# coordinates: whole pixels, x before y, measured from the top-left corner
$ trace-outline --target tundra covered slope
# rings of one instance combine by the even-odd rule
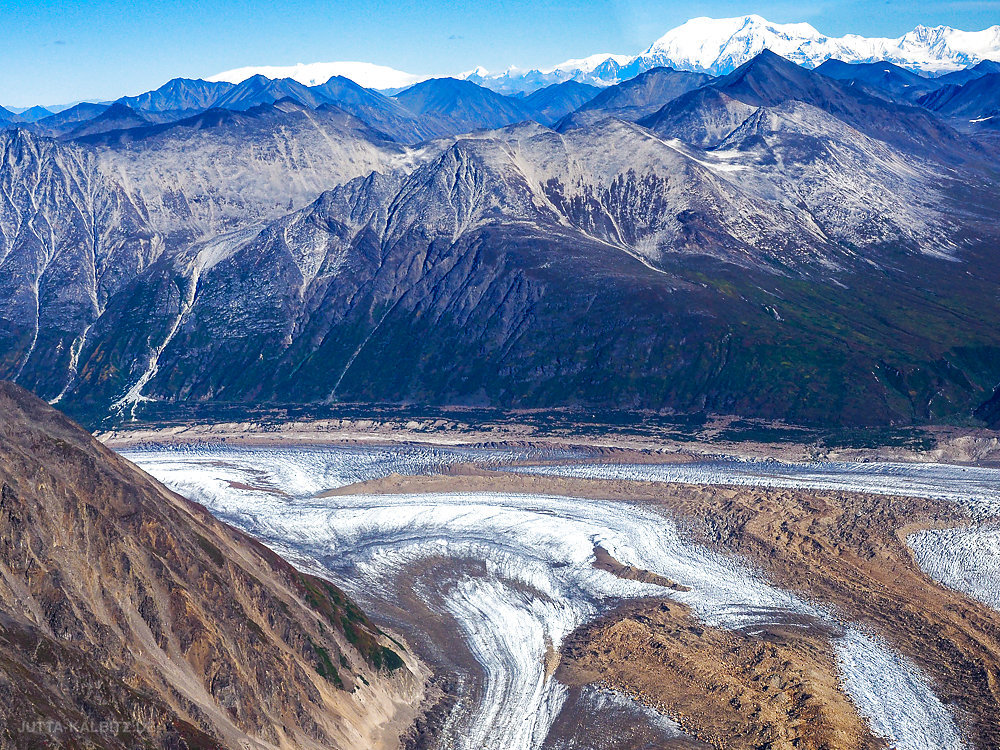
[[[21,749],[48,746],[125,748],[137,747],[325,748],[394,747],[413,715],[422,685],[400,656],[404,651],[381,634],[339,589],[327,582],[301,573],[241,533],[214,520],[204,509],[171,493],[47,405],[17,386],[1,383],[0,388],[0,640],[0,747]]]

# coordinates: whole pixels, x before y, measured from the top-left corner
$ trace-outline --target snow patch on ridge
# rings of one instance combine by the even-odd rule
[[[366,88],[379,89],[390,89],[410,86],[430,77],[411,74],[390,67],[366,62],[348,61],[322,62],[284,66],[247,66],[222,72],[205,79],[211,82],[223,81],[237,84],[256,75],[262,75],[271,79],[290,78],[309,87],[326,83],[331,77],[338,76],[345,77]]]

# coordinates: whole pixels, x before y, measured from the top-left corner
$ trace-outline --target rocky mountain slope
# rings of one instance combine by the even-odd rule
[[[764,52],[726,77],[658,70],[606,91],[551,129],[529,122],[404,147],[377,128],[404,110],[433,129],[449,117],[453,128],[521,117],[531,103],[455,81],[431,81],[392,101],[332,80],[329,95],[351,100],[354,115],[326,103],[314,109],[289,99],[239,112],[217,109],[179,122],[98,134],[65,145],[19,132],[2,136],[11,197],[3,219],[8,308],[2,373],[95,424],[184,403],[269,408],[292,403],[320,408],[345,401],[720,412],[828,424],[870,424],[970,418],[1000,379],[1000,344],[994,336],[998,176],[994,154],[926,109],[894,102]],[[59,232],[40,231],[40,220],[56,223]],[[636,124],[620,119],[651,111]]]
[[[301,573],[241,533],[214,520],[203,508],[172,494],[43,402],[16,386],[0,382],[0,631],[1,747],[229,747],[233,748],[392,747],[412,716],[422,685],[401,657],[406,651],[382,634],[333,584]]]
[[[325,104],[314,110],[288,98],[239,112],[219,108],[173,123],[91,136],[85,144],[100,159],[105,173],[125,184],[149,212],[149,225],[173,245],[216,238],[223,234],[262,221],[273,220],[314,200],[321,192],[354,177],[389,168],[403,153],[403,148],[362,121],[336,107]]]

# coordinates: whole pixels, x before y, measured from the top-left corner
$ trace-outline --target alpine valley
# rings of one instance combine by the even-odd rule
[[[0,110],[0,750],[166,748],[170,750],[996,750],[1000,737],[1000,25],[974,32],[922,26],[898,38],[826,37],[811,26],[748,17],[689,20],[637,55],[590,55],[555,66],[430,78],[362,61],[242,68],[104,102]],[[140,2],[122,23],[147,18]]]

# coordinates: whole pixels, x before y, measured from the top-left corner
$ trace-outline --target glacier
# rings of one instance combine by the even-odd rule
[[[202,446],[174,449],[149,446],[122,453],[173,489],[207,506],[214,514],[245,529],[302,567],[342,582],[352,595],[387,617],[402,632],[417,632],[435,618],[461,633],[463,645],[482,673],[465,675],[441,739],[441,747],[540,748],[568,697],[566,688],[551,676],[549,658],[573,629],[625,599],[655,596],[682,602],[710,626],[749,630],[789,616],[835,629],[835,655],[846,690],[876,731],[902,750],[962,747],[955,721],[918,668],[861,627],[838,622],[834,613],[773,586],[753,567],[687,540],[674,520],[656,510],[627,502],[497,493],[368,495],[322,492],[354,482],[395,473],[430,473],[450,463],[480,461],[494,469],[531,458],[530,451],[401,447],[317,447],[278,449]],[[658,473],[669,481],[689,481],[696,476],[725,484],[725,466],[738,484],[766,479],[756,462],[718,461],[701,465],[618,467],[619,476]],[[592,566],[597,545],[625,564],[659,573],[685,586],[686,592],[620,578]],[[834,483],[838,464],[797,471],[776,463],[771,480],[807,486]],[[565,457],[541,456],[558,463],[516,470],[563,475],[608,474],[608,465],[570,464]],[[870,475],[886,477],[885,484],[902,481],[900,469],[845,467],[841,481],[856,487]],[[935,471],[924,471],[924,483],[933,491]]]

